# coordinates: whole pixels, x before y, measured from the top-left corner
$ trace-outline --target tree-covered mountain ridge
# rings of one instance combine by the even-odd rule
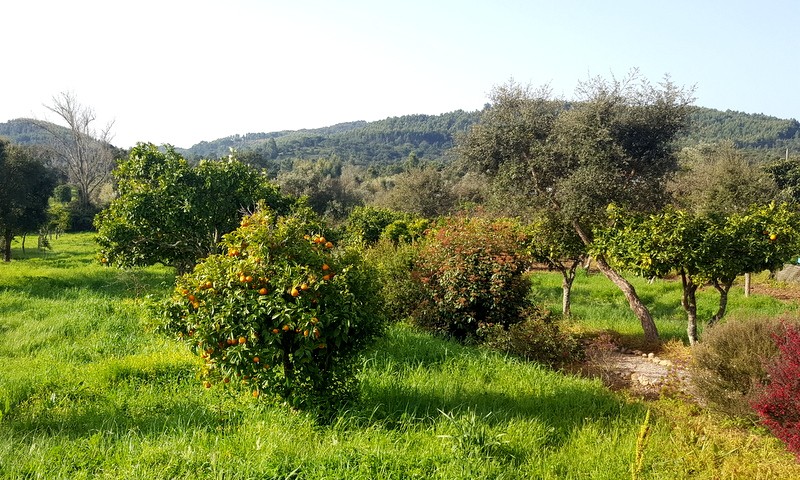
[[[262,164],[279,159],[306,159],[336,157],[345,162],[363,165],[393,163],[407,158],[412,153],[422,160],[445,161],[458,136],[480,120],[481,111],[456,111],[435,115],[418,114],[392,117],[376,121],[351,121],[320,128],[239,134],[197,143],[189,148],[177,148],[179,152],[191,159],[225,157],[233,150],[253,163]],[[731,142],[739,148],[761,152],[760,156],[775,157],[787,149],[792,153],[800,153],[800,123],[795,119],[783,119],[769,115],[696,107],[692,115],[691,127],[679,140],[681,147],[706,143]],[[46,142],[47,135],[29,119],[16,119],[0,124],[0,135],[20,144],[40,144]]]
[[[406,158],[412,153],[421,158],[432,160],[443,160],[458,135],[480,120],[481,111],[456,111],[437,115],[408,115],[370,122],[358,121],[344,123],[322,128],[228,136],[217,140],[201,142],[183,151],[189,158],[212,158],[228,155],[231,150],[266,154],[271,158],[313,158],[334,156],[357,164],[389,163]],[[784,119],[763,114],[754,114],[730,110],[723,111],[704,107],[695,107],[690,128],[679,140],[681,147],[707,143],[731,142],[739,148],[777,154],[788,148],[790,152],[800,153],[800,123],[795,119]]]

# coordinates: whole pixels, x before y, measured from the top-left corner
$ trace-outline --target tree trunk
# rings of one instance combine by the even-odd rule
[[[23,253],[24,255],[25,251],[25,243],[27,235],[26,233],[23,233],[21,243],[22,254]]]
[[[745,297],[749,297],[751,292],[751,274],[749,273],[745,273],[744,280],[744,295]]]
[[[709,326],[713,325],[717,322],[722,319],[726,312],[728,298],[728,294],[734,280],[724,280],[721,284],[716,278],[713,281],[714,286],[720,294],[719,304],[719,308],[709,321]]]
[[[595,256],[595,262],[599,270],[621,290],[628,301],[630,307],[639,320],[642,326],[644,334],[644,340],[648,342],[657,342],[659,339],[658,331],[654,321],[648,309],[638,296],[633,285],[629,282],[621,275],[609,266],[602,255]],[[591,242],[590,238],[577,221],[573,221],[573,226],[576,232],[587,247]]]
[[[11,262],[11,242],[13,238],[12,233],[10,229],[6,229],[3,233],[3,258],[5,262]]]
[[[562,315],[566,317],[571,316],[571,289],[574,281],[577,268],[580,264],[580,261],[575,261],[570,268],[561,268],[562,278]]]
[[[693,345],[697,342],[697,314],[696,291],[698,287],[688,275],[682,269],[681,276],[683,288],[682,305],[687,314],[687,334],[690,344]]]

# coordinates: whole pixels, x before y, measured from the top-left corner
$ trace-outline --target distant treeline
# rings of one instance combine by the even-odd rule
[[[457,111],[436,115],[409,115],[370,122],[360,121],[342,123],[323,128],[234,135],[210,141],[203,141],[187,149],[176,149],[189,160],[212,159],[228,156],[233,148],[240,158],[248,163],[265,167],[272,167],[298,159],[336,158],[345,163],[363,166],[384,167],[402,162],[413,153],[416,158],[424,161],[448,163],[448,154],[458,135],[480,120],[481,111]],[[692,126],[680,140],[681,147],[707,143],[732,142],[736,147],[750,151],[752,157],[767,160],[782,156],[787,148],[792,154],[800,153],[800,122],[794,119],[783,119],[761,114],[754,114],[697,107],[694,112]],[[0,135],[18,144],[42,144],[47,142],[47,134],[27,119],[17,119],[0,124]]]

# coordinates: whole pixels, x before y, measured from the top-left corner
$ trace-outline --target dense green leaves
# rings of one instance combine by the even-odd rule
[[[279,217],[268,211],[260,211],[243,219],[241,227],[227,235],[222,243],[228,253],[211,255],[196,266],[194,271],[179,278],[174,295],[166,307],[169,325],[178,332],[204,361],[202,375],[208,381],[251,385],[256,396],[263,390],[290,401],[296,406],[328,408],[352,395],[356,369],[354,360],[363,347],[380,333],[384,325],[379,285],[376,276],[355,253],[335,249],[332,243],[320,235],[320,222],[307,210],[291,216]]]
[[[260,173],[232,158],[216,162],[205,161],[192,168],[173,148],[167,147],[162,151],[152,144],[139,144],[131,150],[129,158],[115,170],[119,196],[96,219],[102,261],[124,267],[148,265],[158,263],[175,266],[179,271],[187,271],[200,259],[215,251],[216,245],[224,234],[233,230],[247,210],[253,210],[260,201],[282,213],[288,212],[292,202]]]
[[[15,235],[35,231],[47,221],[48,200],[56,184],[56,179],[54,173],[37,160],[25,149],[0,140],[0,242],[3,246],[3,261],[11,261],[11,241]]]
[[[597,232],[593,246],[595,253],[605,255],[614,265],[646,277],[663,276],[676,271],[681,277],[684,288],[683,304],[689,318],[689,338],[693,343],[698,336],[695,323],[696,309],[694,294],[699,286],[711,282],[720,293],[720,308],[711,321],[718,321],[725,313],[728,292],[737,276],[747,273],[777,269],[800,253],[800,214],[794,206],[769,204],[765,206],[751,206],[745,213],[735,213],[728,216],[716,215],[696,215],[685,211],[670,209],[652,215],[631,215],[613,207],[608,210],[613,225]]]

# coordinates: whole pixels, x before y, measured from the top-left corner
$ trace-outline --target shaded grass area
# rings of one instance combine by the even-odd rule
[[[0,266],[0,478],[320,478],[376,479],[381,478],[629,478],[639,431],[648,407],[656,412],[644,454],[643,478],[798,478],[800,470],[778,442],[757,430],[726,429],[704,411],[668,400],[654,405],[632,401],[606,390],[599,382],[572,377],[490,351],[454,344],[397,323],[363,358],[360,400],[346,408],[328,424],[319,424],[312,415],[253,398],[243,390],[218,385],[204,390],[195,376],[197,361],[181,343],[149,333],[142,298],[149,294],[160,295],[171,289],[171,273],[162,267],[123,273],[93,264],[90,236],[67,236],[54,243],[55,252]],[[60,257],[62,245],[72,258]],[[52,259],[70,267],[53,266]]]

